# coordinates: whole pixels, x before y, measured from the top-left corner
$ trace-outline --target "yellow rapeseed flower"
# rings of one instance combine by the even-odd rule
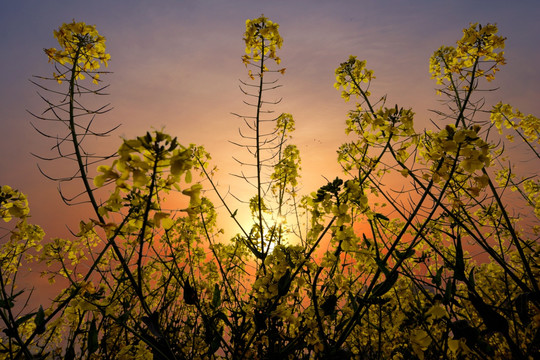
[[[273,59],[278,64],[282,61],[276,54],[276,50],[282,47],[283,40],[279,32],[279,24],[271,21],[262,14],[259,18],[246,20],[246,30],[244,35],[244,39],[246,46],[246,55],[242,56],[242,61],[246,66],[254,61],[257,62],[263,58]],[[266,67],[262,72],[269,71]],[[279,72],[283,73],[284,69]]]
[[[74,71],[75,79],[85,79],[83,73],[87,73],[93,80],[96,85],[99,81],[99,74],[92,73],[100,68],[101,64],[108,66],[108,60],[110,60],[110,54],[106,53],[105,38],[98,33],[95,26],[88,25],[83,22],[73,22],[66,24],[65,22],[59,29],[54,31],[54,36],[60,45],[60,49],[53,48],[43,49],[49,59],[49,62],[56,62],[67,68],[66,72],[70,71]],[[60,84],[65,76],[65,74],[53,75]]]

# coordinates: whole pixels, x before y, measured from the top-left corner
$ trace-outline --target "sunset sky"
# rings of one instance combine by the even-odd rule
[[[226,1],[210,0],[192,1],[170,0],[144,1],[128,0],[60,1],[23,0],[0,2],[0,45],[2,49],[0,91],[0,185],[7,184],[29,195],[34,222],[43,226],[49,236],[67,236],[64,225],[75,226],[85,211],[85,207],[67,208],[56,192],[57,185],[40,174],[31,153],[47,156],[52,145],[32,129],[28,110],[37,113],[46,108],[29,80],[34,75],[50,76],[53,69],[42,49],[58,46],[52,34],[62,23],[73,19],[96,25],[99,32],[107,38],[111,74],[102,78],[110,85],[110,96],[103,102],[110,102],[114,110],[97,120],[99,126],[123,124],[112,136],[102,142],[104,152],[119,147],[120,138],[138,136],[153,128],[162,129],[178,138],[181,143],[195,143],[206,147],[220,171],[220,187],[242,193],[244,186],[229,175],[237,167],[231,157],[240,150],[228,141],[238,140],[238,127],[242,123],[231,112],[249,115],[249,109],[241,103],[245,98],[238,89],[239,79],[247,80],[247,72],[240,59],[244,52],[243,36],[246,20],[263,14],[279,24],[284,43],[279,55],[287,72],[280,80],[282,87],[271,94],[269,100],[284,98],[274,111],[293,113],[297,125],[293,140],[301,151],[305,192],[310,192],[340,173],[335,161],[337,147],[346,140],[344,125],[347,111],[354,103],[344,103],[334,88],[334,69],[351,55],[367,60],[368,68],[373,69],[376,77],[371,89],[375,95],[388,94],[388,103],[414,108],[418,130],[429,125],[430,111],[440,107],[428,69],[429,56],[441,45],[453,45],[470,22],[498,23],[500,34],[507,37],[506,56],[508,62],[493,84],[501,90],[489,94],[487,106],[502,100],[519,108],[522,112],[540,115],[540,47],[540,3],[536,0],[518,1],[498,0],[482,1],[460,0],[357,1],[347,0],[321,1]],[[523,164],[532,168],[539,164]]]

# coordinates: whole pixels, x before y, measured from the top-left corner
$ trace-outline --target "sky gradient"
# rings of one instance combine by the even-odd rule
[[[34,221],[47,231],[47,237],[68,235],[65,225],[74,227],[85,213],[85,207],[69,208],[61,202],[54,182],[45,179],[39,172],[31,152],[47,156],[52,145],[32,129],[29,111],[40,113],[45,107],[29,80],[34,75],[50,76],[53,69],[42,49],[57,46],[52,31],[72,19],[96,25],[99,32],[107,38],[107,48],[112,57],[108,70],[113,73],[102,78],[110,85],[110,96],[104,101],[112,104],[113,110],[96,121],[102,126],[122,124],[121,128],[101,143],[104,154],[120,146],[120,137],[132,137],[144,134],[147,130],[163,128],[182,143],[204,145],[221,171],[219,181],[222,188],[241,193],[245,187],[228,174],[237,166],[231,156],[240,150],[228,141],[238,140],[238,128],[242,123],[232,112],[249,115],[239,88],[239,79],[247,80],[247,72],[240,59],[244,52],[243,35],[246,20],[263,14],[279,24],[284,43],[278,54],[287,70],[279,83],[284,86],[274,92],[270,99],[284,99],[275,109],[276,113],[286,112],[294,114],[297,129],[293,139],[301,151],[305,192],[311,191],[340,174],[336,161],[336,148],[347,139],[344,133],[345,116],[354,103],[344,103],[334,88],[334,69],[351,55],[367,60],[367,67],[374,70],[376,78],[371,87],[374,96],[388,95],[388,104],[413,108],[416,113],[416,129],[430,126],[430,110],[440,107],[428,69],[429,56],[441,45],[454,45],[470,22],[498,23],[500,34],[508,38],[505,52],[508,63],[497,76],[494,86],[501,88],[498,92],[488,94],[487,108],[501,100],[519,108],[522,112],[540,115],[540,77],[537,66],[540,62],[540,3],[536,1],[437,1],[433,0],[385,1],[188,1],[172,0],[144,1],[126,0],[104,1],[2,1],[0,5],[0,45],[2,49],[0,91],[0,185],[7,184],[28,194]],[[534,168],[537,164],[521,164]]]

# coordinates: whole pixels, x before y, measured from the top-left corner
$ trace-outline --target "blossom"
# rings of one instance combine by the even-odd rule
[[[278,64],[280,64],[281,60],[276,54],[277,50],[281,48],[283,40],[279,32],[279,25],[262,15],[259,18],[246,20],[246,30],[243,38],[246,46],[246,55],[242,56],[242,62],[247,66],[254,61],[257,62],[266,59],[273,59]],[[264,63],[260,76],[265,72],[269,71]],[[277,71],[284,75],[285,70],[284,68]],[[252,80],[254,78],[250,70],[249,75]]]
[[[430,59],[429,69],[433,79],[436,79],[437,83],[442,85],[448,81],[447,87],[453,90],[454,86],[453,76],[457,76],[459,80],[471,79],[472,76],[477,77],[485,77],[488,81],[492,81],[496,72],[500,70],[499,66],[505,64],[504,51],[503,52],[505,38],[497,35],[497,26],[493,24],[488,24],[484,26],[473,23],[467,28],[463,30],[463,38],[457,42],[455,47],[443,46],[436,50]],[[480,65],[488,64],[486,68],[481,68]],[[469,85],[468,81],[465,89],[469,89]]]
[[[99,82],[99,74],[93,73],[100,68],[103,63],[106,67],[110,58],[110,54],[106,53],[105,38],[98,33],[95,26],[88,25],[83,22],[76,22],[74,21],[69,24],[64,23],[59,29],[54,31],[54,36],[60,45],[60,49],[53,48],[43,49],[49,59],[49,62],[56,62],[69,69],[66,71],[74,70],[75,79],[85,79],[84,73],[88,73],[96,84]],[[53,75],[60,84],[65,77],[65,74]],[[73,69],[68,65],[74,65]]]

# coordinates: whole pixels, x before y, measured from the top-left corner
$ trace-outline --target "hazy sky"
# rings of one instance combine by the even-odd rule
[[[335,162],[337,145],[347,140],[343,130],[347,111],[353,104],[345,104],[333,86],[335,68],[351,54],[367,61],[377,78],[371,86],[376,95],[388,94],[388,103],[413,108],[417,114],[417,129],[429,124],[429,110],[439,106],[428,70],[428,58],[440,45],[453,45],[470,22],[498,23],[500,33],[508,38],[506,52],[508,63],[498,75],[495,85],[501,90],[490,95],[490,104],[502,100],[520,108],[523,112],[540,115],[540,77],[537,66],[540,62],[540,5],[539,1],[409,0],[258,1],[104,0],[83,1],[37,0],[3,0],[0,4],[0,66],[2,73],[0,82],[0,184],[8,184],[28,194],[35,222],[42,225],[50,236],[65,234],[65,230],[52,224],[77,224],[77,213],[63,205],[56,191],[56,184],[45,179],[39,172],[31,152],[46,156],[52,144],[32,130],[28,110],[39,113],[45,108],[29,79],[34,75],[50,75],[53,70],[42,49],[57,46],[52,30],[73,19],[96,25],[99,32],[107,38],[108,51],[112,57],[108,70],[114,72],[103,79],[110,84],[110,96],[104,101],[112,103],[113,111],[97,120],[99,124],[122,124],[121,128],[103,143],[103,149],[116,149],[120,143],[119,138],[137,136],[152,128],[164,129],[179,138],[180,142],[205,145],[221,171],[220,183],[224,188],[243,189],[228,174],[235,170],[231,156],[239,151],[229,140],[238,140],[238,127],[242,122],[230,112],[249,114],[238,86],[238,79],[248,79],[240,58],[244,53],[243,35],[246,19],[264,15],[279,23],[284,43],[279,54],[287,71],[280,81],[283,86],[271,96],[284,99],[274,111],[293,113],[298,126],[294,138],[301,151],[307,190],[315,190],[324,180],[339,175]]]

